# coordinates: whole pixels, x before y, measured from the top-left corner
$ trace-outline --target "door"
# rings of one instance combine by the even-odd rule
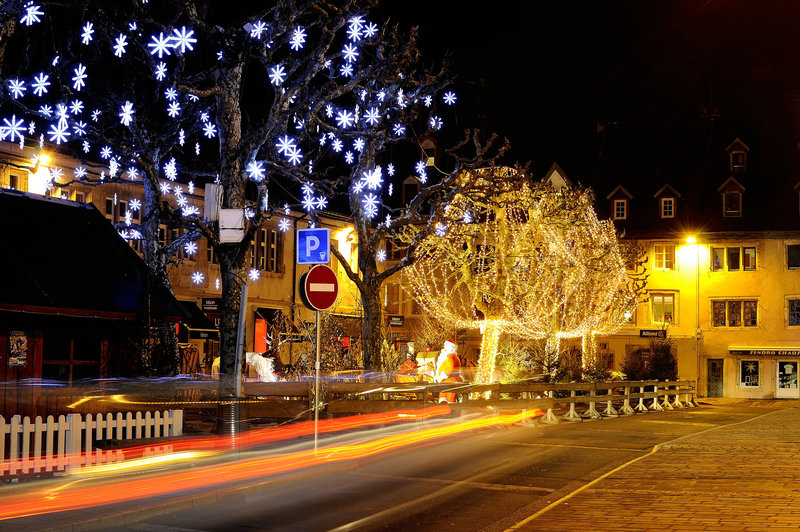
[[[707,376],[707,397],[723,397],[723,359],[708,359]]]
[[[798,388],[798,360],[776,360],[777,367],[776,398],[799,398],[800,394]]]

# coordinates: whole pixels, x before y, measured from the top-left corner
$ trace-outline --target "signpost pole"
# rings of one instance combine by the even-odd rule
[[[316,455],[318,444],[318,431],[319,409],[319,391],[320,369],[320,312],[316,311],[316,349],[315,372],[315,391],[314,398],[315,396],[314,417],[314,449]]]

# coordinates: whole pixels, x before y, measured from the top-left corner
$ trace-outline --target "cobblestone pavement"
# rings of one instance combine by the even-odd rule
[[[604,531],[755,531],[800,530],[800,409],[794,401],[783,406],[770,401],[771,408],[793,405],[779,410],[768,410],[762,415],[740,423],[713,428],[667,442],[655,448],[653,452],[623,465],[544,508],[516,525],[512,529],[526,531],[581,530]]]

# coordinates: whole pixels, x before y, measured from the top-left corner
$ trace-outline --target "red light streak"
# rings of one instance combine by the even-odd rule
[[[288,472],[315,465],[355,460],[405,446],[455,435],[469,431],[521,422],[525,419],[541,415],[541,411],[528,411],[522,413],[487,417],[380,438],[364,443],[325,447],[316,452],[312,449],[275,456],[246,459],[231,463],[202,466],[186,471],[159,473],[141,478],[104,482],[95,486],[82,485],[78,482],[53,490],[31,491],[4,496],[0,503],[0,519],[8,519],[84,508],[176,493],[181,491],[218,486],[233,482],[256,479],[267,475]],[[353,416],[361,419],[350,420],[350,426],[361,426],[367,421],[360,416]]]

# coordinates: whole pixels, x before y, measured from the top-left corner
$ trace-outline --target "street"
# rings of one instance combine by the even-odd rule
[[[697,408],[561,425],[520,424],[505,428],[494,428],[404,447],[389,452],[259,479],[259,482],[180,496],[0,522],[2,530],[62,530],[67,523],[84,523],[76,529],[171,530],[265,530],[278,531],[363,530],[504,530],[517,525],[521,530],[658,528],[658,518],[674,519],[660,526],[671,530],[683,523],[687,529],[704,529],[694,518],[710,519],[701,510],[718,504],[714,489],[732,501],[746,495],[750,504],[727,505],[743,516],[753,514],[760,489],[796,500],[796,494],[788,488],[798,479],[797,468],[775,465],[761,455],[782,460],[798,450],[800,444],[787,437],[800,420],[800,410],[793,408],[776,411],[775,404],[753,406],[707,405]],[[681,512],[664,511],[655,505],[681,503]],[[587,484],[624,464],[629,464],[593,485]],[[761,470],[750,473],[741,463],[760,464]],[[760,511],[786,515],[769,506],[760,505]],[[719,520],[707,529],[725,528]],[[326,438],[322,438],[320,452],[325,452]],[[789,475],[788,480],[776,474],[779,470]],[[359,434],[364,441],[370,437],[365,431]],[[647,522],[635,521],[644,513]]]

